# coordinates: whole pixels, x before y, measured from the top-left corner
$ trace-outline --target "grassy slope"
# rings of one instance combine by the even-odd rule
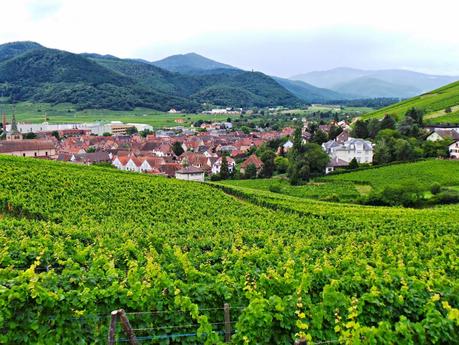
[[[426,119],[428,119],[430,114],[434,112],[441,116],[445,112],[441,113],[447,107],[452,107],[459,104],[459,82],[455,82],[427,93],[403,101],[362,116],[363,119],[376,118],[381,118],[386,114],[390,114],[399,118],[403,117],[407,110],[413,107],[416,107],[424,110],[426,114]],[[440,117],[436,117],[429,120],[434,123],[439,123],[445,121]],[[449,122],[459,122],[459,116],[449,119]]]
[[[101,121],[117,121],[149,124],[156,128],[161,127],[168,127],[180,125],[189,126],[196,121],[201,119],[206,120],[223,121],[230,117],[238,117],[238,115],[221,115],[199,114],[172,114],[159,112],[151,109],[137,108],[131,111],[119,111],[95,109],[76,111],[74,105],[68,104],[53,105],[44,103],[38,103],[22,102],[14,105],[8,104],[0,104],[0,112],[5,112],[8,116],[15,111],[18,121],[30,123],[43,123],[46,113],[49,123],[77,123]],[[184,124],[178,124],[174,121],[180,118],[186,119]]]
[[[336,181],[349,181],[365,183],[369,183],[375,188],[382,188],[389,186],[408,184],[416,184],[423,188],[427,189],[435,182],[445,185],[459,185],[459,162],[448,160],[429,160],[411,163],[398,164],[354,172],[338,175],[325,177],[325,180]]]
[[[269,191],[272,186],[278,186],[280,194],[303,198],[316,199],[323,199],[331,196],[332,195],[337,195],[341,201],[351,201],[360,195],[355,186],[352,182],[344,181],[332,181],[325,183],[311,183],[301,186],[293,186],[288,183],[288,181],[279,179],[255,179],[253,180],[228,180],[219,182],[219,184],[230,186],[240,187],[257,190]]]

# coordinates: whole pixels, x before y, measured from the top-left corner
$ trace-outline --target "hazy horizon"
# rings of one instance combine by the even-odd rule
[[[437,75],[459,75],[459,38],[456,34],[455,21],[457,4],[449,0],[439,0],[434,8],[425,1],[406,1],[402,3],[390,0],[379,6],[362,0],[352,0],[345,3],[336,1],[306,4],[302,1],[286,0],[281,4],[277,2],[255,0],[248,3],[236,0],[226,7],[209,0],[190,2],[174,0],[152,2],[145,0],[118,1],[98,0],[21,0],[8,2],[8,15],[4,16],[0,33],[0,42],[23,41],[34,41],[49,47],[80,53],[84,52],[115,55],[121,58],[138,58],[154,61],[173,55],[194,52],[214,60],[248,70],[252,69],[276,76],[288,77],[313,71],[345,67],[361,69],[402,69]]]

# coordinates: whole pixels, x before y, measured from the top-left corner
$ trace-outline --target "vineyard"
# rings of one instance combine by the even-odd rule
[[[369,183],[376,188],[383,188],[388,186],[401,185],[416,185],[427,190],[435,182],[448,186],[452,186],[459,185],[459,162],[452,160],[427,160],[412,163],[396,164],[369,169],[338,175],[331,175],[325,178],[326,181],[341,182]]]
[[[459,213],[456,206],[420,210],[352,205],[320,201],[241,186],[202,184],[121,172],[106,168],[88,167],[0,156],[0,344],[106,344],[111,310],[124,309],[141,344],[223,344],[223,304],[231,305],[232,344],[292,344],[296,338],[303,337],[311,344],[335,343],[350,344],[454,344],[459,342]],[[126,343],[126,337],[118,328],[117,343]],[[459,180],[459,173],[450,168],[449,178]]]

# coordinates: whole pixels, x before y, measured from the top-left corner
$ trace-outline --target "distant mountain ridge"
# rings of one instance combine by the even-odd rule
[[[187,53],[189,54],[174,55],[152,63],[155,66],[174,72],[191,75],[208,75],[217,71],[224,73],[230,74],[230,71],[242,71],[235,67],[212,60],[195,53]],[[288,79],[276,77],[272,76],[281,86],[303,101],[308,103],[315,102],[323,102],[349,99],[356,98],[345,94],[329,90],[322,88],[318,88],[302,81],[292,81]]]
[[[385,97],[407,98],[442,86],[455,81],[459,79],[457,76],[446,76],[432,75],[406,70],[397,69],[379,70],[363,70],[351,68],[341,67],[323,71],[316,71],[304,74],[293,76],[289,79],[300,80],[309,83],[315,86],[330,89],[341,93],[343,92],[364,98]]]
[[[145,107],[160,110],[168,110],[172,108],[188,111],[198,111],[203,103],[220,106],[241,107],[290,106],[300,106],[303,102],[271,78],[259,72],[250,72],[226,67],[226,65],[214,62],[211,66],[219,68],[212,70],[208,64],[204,75],[192,75],[172,72],[145,61],[132,59],[120,59],[114,56],[87,53],[75,54],[55,49],[50,49],[33,42],[15,42],[0,46],[0,93],[14,102],[23,101],[58,103],[71,103],[82,109],[87,108],[104,108],[118,110],[128,110],[137,107]],[[199,61],[208,63],[213,60],[199,57]],[[196,63],[196,55],[191,55],[192,60]],[[195,68],[196,64],[187,64]]]

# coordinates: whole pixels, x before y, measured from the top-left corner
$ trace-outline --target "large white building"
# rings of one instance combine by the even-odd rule
[[[342,142],[333,140],[327,142],[321,145],[326,152],[332,160],[336,158],[349,163],[354,157],[358,163],[373,163],[373,144],[369,141],[363,139],[353,138],[349,137],[347,140]]]

